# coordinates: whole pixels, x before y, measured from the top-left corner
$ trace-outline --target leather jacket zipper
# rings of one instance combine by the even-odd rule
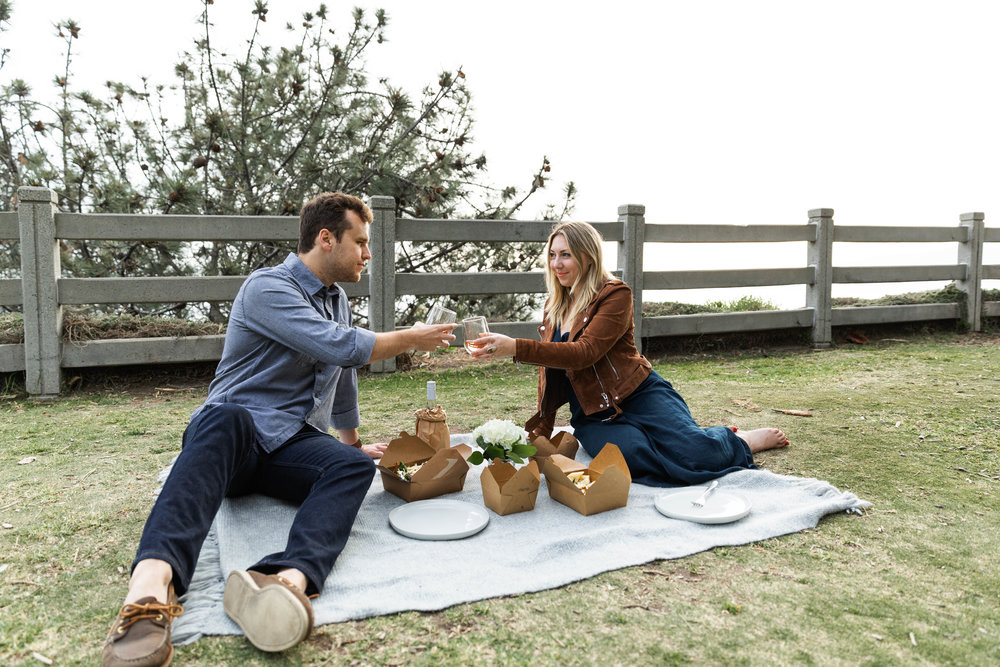
[[[599,407],[606,408],[610,407],[610,403],[608,395],[601,379],[595,365],[592,368],[594,372],[599,384],[601,388],[601,396],[605,402]]]
[[[605,356],[605,357],[615,376],[616,380],[620,381],[620,376],[618,372],[613,363],[608,355]]]

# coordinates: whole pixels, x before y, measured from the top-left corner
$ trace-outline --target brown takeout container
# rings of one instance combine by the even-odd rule
[[[481,475],[481,480],[484,503],[487,507],[502,516],[515,513],[532,510],[535,504],[540,484],[540,475],[538,465],[534,460],[517,470],[512,464],[495,458],[493,463],[485,468]]]
[[[626,506],[631,480],[629,469],[618,447],[610,442],[606,444],[588,467],[574,460],[559,454],[554,454],[542,461],[542,471],[545,476],[550,497],[586,516]],[[580,489],[568,478],[567,473],[585,471],[594,482],[585,492]]]
[[[571,432],[565,431],[561,431],[550,439],[543,436],[538,436],[530,440],[530,444],[536,447],[536,454],[531,457],[541,464],[542,460],[555,454],[559,454],[570,459],[574,459],[579,446],[579,442]]]
[[[469,465],[466,460],[473,450],[467,445],[463,444],[451,447],[437,449],[422,439],[403,431],[399,437],[390,441],[377,467],[381,472],[384,489],[408,502],[436,497],[448,493],[459,491],[463,489]],[[395,470],[396,466],[401,462],[407,465],[418,463],[425,464],[412,477],[410,481],[400,479]]]

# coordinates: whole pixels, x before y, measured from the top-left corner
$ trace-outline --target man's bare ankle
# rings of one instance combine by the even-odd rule
[[[173,573],[170,565],[164,561],[156,559],[148,559],[139,562],[133,571],[129,584],[129,589],[125,599],[125,604],[133,603],[140,599],[151,596],[161,603],[168,603],[168,592]]]
[[[275,573],[279,576],[283,578],[304,593],[307,587],[307,581],[304,574],[300,570],[293,568],[287,568]]]

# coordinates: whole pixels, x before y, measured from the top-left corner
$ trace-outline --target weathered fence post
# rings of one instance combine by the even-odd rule
[[[807,265],[814,270],[814,281],[807,286],[806,305],[814,310],[812,337],[813,347],[826,348],[832,344],[832,310],[833,242],[834,230],[833,221],[834,209],[821,208],[808,210],[809,224],[815,226],[815,239],[808,243]]]
[[[643,277],[644,220],[645,206],[637,204],[626,204],[618,207],[618,221],[623,223],[623,240],[619,242],[618,255],[618,267],[622,272],[622,279],[632,289],[635,343],[640,353],[642,349],[642,323]]]
[[[395,327],[395,242],[396,238],[395,225],[395,202],[393,197],[383,196],[372,196],[369,203],[374,218],[370,229],[372,258],[369,263],[369,326],[372,331],[379,332],[393,331]],[[371,364],[371,372],[392,372],[396,369],[395,359],[391,358]]]
[[[957,281],[957,288],[966,293],[966,322],[970,330],[976,332],[981,331],[982,288],[983,245],[985,236],[984,223],[985,214],[980,211],[960,214],[960,225],[968,230],[966,241],[958,244],[958,263],[966,265],[966,279]]]
[[[55,218],[57,197],[55,192],[47,188],[35,187],[19,187],[18,192],[18,219],[20,231],[20,244],[24,321],[26,390],[29,395],[38,399],[51,399],[58,396],[61,386],[61,342],[62,310],[58,300],[58,281],[61,270],[59,247],[56,237]]]

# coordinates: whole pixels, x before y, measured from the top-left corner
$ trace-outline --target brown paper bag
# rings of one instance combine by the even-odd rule
[[[423,408],[415,412],[416,419],[415,432],[416,436],[422,439],[436,449],[448,448],[451,444],[449,430],[444,409],[436,405],[433,409]]]

